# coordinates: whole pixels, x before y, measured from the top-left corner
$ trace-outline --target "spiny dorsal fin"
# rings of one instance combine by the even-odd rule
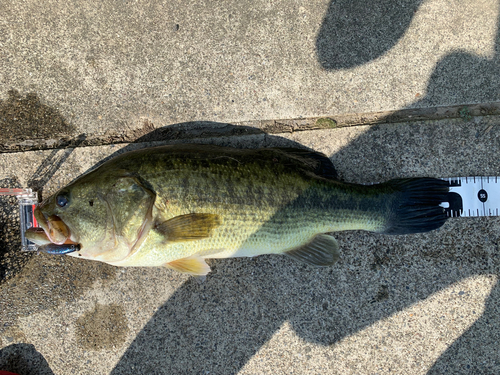
[[[338,175],[336,170],[331,160],[325,155],[319,152],[296,148],[278,147],[272,149],[282,152],[292,159],[296,160],[302,164],[307,169],[309,169],[314,173],[325,178],[333,179],[337,179]]]
[[[176,260],[165,264],[164,266],[175,270],[184,273],[197,276],[204,276],[208,274],[211,270],[207,264],[204,259],[197,255],[194,255],[189,257]]]
[[[297,260],[316,266],[329,266],[337,262],[340,256],[338,243],[332,236],[324,234],[317,235],[308,243],[295,249],[285,252],[285,254]]]
[[[164,235],[167,241],[174,241],[197,240],[209,237],[211,231],[220,225],[221,221],[219,216],[215,214],[201,213],[193,213],[191,214],[181,215],[160,223],[156,222],[153,229]]]

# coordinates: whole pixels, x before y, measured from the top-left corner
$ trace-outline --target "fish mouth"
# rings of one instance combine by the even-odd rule
[[[29,240],[39,245],[44,245],[51,243],[58,245],[67,244],[76,244],[70,238],[71,234],[70,230],[61,218],[56,215],[45,216],[38,206],[34,211],[34,218],[38,221],[40,228],[29,228],[26,233]]]
[[[45,252],[46,253],[56,255],[62,255],[72,253],[81,249],[81,245],[77,244],[70,240],[68,240],[63,244],[56,244],[52,243],[46,234],[44,230],[40,227],[33,227],[28,229],[25,233],[26,238],[30,241],[38,245],[37,251]]]
[[[44,230],[40,227],[31,227],[26,230],[25,235],[26,239],[27,239],[32,242],[39,246],[44,246],[52,243],[46,234]]]

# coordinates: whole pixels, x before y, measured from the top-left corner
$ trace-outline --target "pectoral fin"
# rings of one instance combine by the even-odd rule
[[[340,256],[338,243],[332,236],[324,234],[317,235],[308,243],[295,249],[290,250],[284,253],[297,260],[316,266],[322,266],[322,267],[331,265],[337,262]]]
[[[197,276],[204,276],[208,274],[211,270],[207,264],[204,259],[197,255],[196,255],[176,260],[165,264],[165,267],[173,269],[180,272],[189,274]]]
[[[205,213],[195,213],[191,214],[181,215],[160,223],[155,223],[155,224],[153,229],[164,235],[167,241],[176,241],[197,240],[209,237],[211,231],[220,225],[221,221],[218,215]]]

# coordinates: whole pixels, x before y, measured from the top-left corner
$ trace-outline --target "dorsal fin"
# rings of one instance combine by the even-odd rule
[[[272,149],[283,153],[287,156],[297,161],[302,164],[307,169],[311,170],[316,175],[330,179],[337,179],[338,175],[332,162],[327,156],[321,153],[313,151],[303,149],[295,148],[279,147]]]

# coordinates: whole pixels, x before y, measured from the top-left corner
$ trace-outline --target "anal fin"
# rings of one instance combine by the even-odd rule
[[[207,263],[206,263],[204,259],[197,255],[194,255],[189,257],[179,259],[165,264],[165,267],[173,269],[182,273],[185,273],[196,276],[204,276],[208,274],[211,270]]]
[[[337,262],[340,256],[338,244],[334,237],[324,234],[318,234],[309,243],[294,249],[288,251],[283,253],[297,260],[307,263],[311,265],[323,267],[332,265]]]

